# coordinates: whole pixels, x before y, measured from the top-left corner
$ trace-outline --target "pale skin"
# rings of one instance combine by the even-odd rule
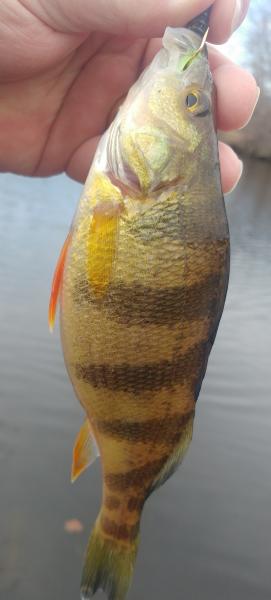
[[[167,24],[180,27],[213,3],[209,0],[2,0],[0,4],[0,170],[29,175],[46,176],[65,171],[76,180],[85,181],[99,139],[115,113],[119,104],[145,65],[149,63],[161,44],[160,38]],[[217,89],[217,128],[226,131],[243,127],[251,117],[259,94],[256,82],[250,74],[227,59],[212,46],[209,52],[211,65]],[[223,43],[242,22],[247,12],[249,0],[215,0],[210,25],[209,41],[213,44]],[[228,193],[237,183],[241,175],[242,165],[235,153],[226,144],[220,144],[220,155],[223,191]]]

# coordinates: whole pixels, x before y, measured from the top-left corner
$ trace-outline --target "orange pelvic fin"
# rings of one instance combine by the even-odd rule
[[[56,312],[58,300],[60,292],[61,285],[66,256],[68,248],[70,243],[71,237],[71,233],[69,233],[65,241],[59,256],[53,278],[49,305],[48,316],[49,328],[52,333],[54,328]]]
[[[71,474],[71,481],[74,482],[86,468],[92,464],[99,455],[98,448],[92,432],[90,424],[88,419],[86,419],[83,424],[76,438],[73,451],[73,458]]]

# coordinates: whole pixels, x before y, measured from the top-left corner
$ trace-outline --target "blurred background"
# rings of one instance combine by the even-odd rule
[[[222,49],[229,57],[250,70],[256,78],[258,85],[261,90],[260,98],[253,119],[246,128],[238,132],[232,132],[223,136],[226,141],[231,144],[238,150],[249,156],[267,159],[271,159],[271,4],[269,0],[251,0],[248,16],[241,28]]]
[[[271,339],[271,137],[270,75],[271,11],[269,0],[253,0],[247,22],[226,48],[226,52],[254,73],[263,92],[253,121],[245,130],[228,136],[242,155],[245,167],[242,181],[234,193],[226,198],[232,245],[231,277],[226,306],[197,409],[193,442],[182,467],[168,483],[150,498],[144,513],[140,549],[130,600],[165,600],[271,600],[271,553],[271,393],[270,374]],[[71,487],[69,480],[73,442],[83,418],[79,404],[75,398],[64,367],[57,327],[53,337],[49,334],[47,324],[47,307],[52,275],[59,251],[73,215],[81,187],[64,176],[35,180],[4,174],[0,176],[0,228],[1,242],[0,265],[0,465],[1,478],[0,511],[0,600],[77,600],[85,544],[98,510],[101,490],[100,469],[98,462]]]

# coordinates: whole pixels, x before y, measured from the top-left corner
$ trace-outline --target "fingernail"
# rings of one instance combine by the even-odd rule
[[[233,192],[236,188],[239,183],[242,176],[243,172],[244,165],[242,160],[238,159],[239,163],[239,171],[238,178],[237,178],[235,183],[232,188],[225,193],[225,195],[227,195]]]
[[[260,88],[258,85],[256,88],[257,92],[256,90],[256,96],[255,103],[253,107],[252,114],[253,114],[258,103],[261,92]]]
[[[248,6],[248,4],[246,0],[236,0],[236,2],[232,21],[231,30],[233,32],[239,27],[242,22],[247,10]]]
[[[251,119],[254,113],[256,107],[258,103],[261,91],[259,87],[257,85],[256,90],[256,96],[254,104],[251,110],[251,113],[249,117],[245,123],[240,129],[241,130],[245,128],[247,126]]]

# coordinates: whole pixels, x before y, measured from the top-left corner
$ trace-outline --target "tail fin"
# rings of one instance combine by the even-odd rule
[[[112,538],[105,537],[100,527],[99,521],[98,517],[93,531],[89,539],[82,576],[81,587],[81,600],[89,600],[99,588],[106,593],[108,600],[124,600],[128,591],[132,577],[137,552],[138,538],[126,545],[122,544]]]

